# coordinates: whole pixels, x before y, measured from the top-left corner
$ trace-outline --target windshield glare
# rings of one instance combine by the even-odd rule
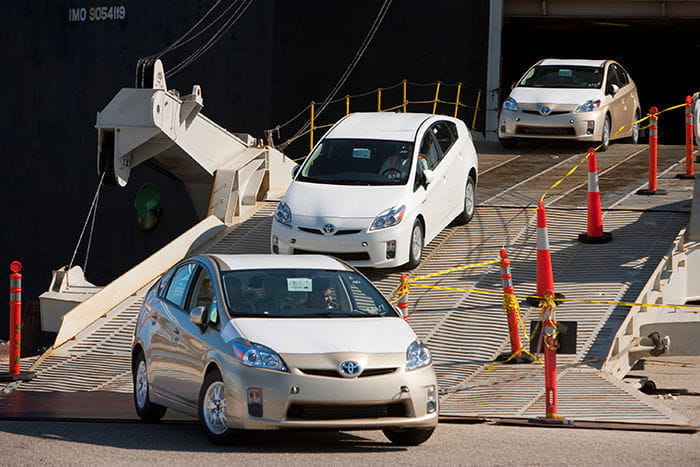
[[[281,317],[365,317],[396,316],[392,307],[367,279],[353,271],[332,271],[308,269],[273,269],[267,270],[229,271],[222,273],[222,282],[229,311],[233,317],[245,316],[270,318]]]
[[[575,66],[539,66],[531,68],[518,85],[522,87],[549,88],[600,88],[602,83],[603,71],[603,67]]]
[[[324,139],[312,152],[303,166],[297,180],[306,182],[348,185],[401,185],[407,183],[412,164],[413,144],[409,142],[378,140],[346,139]]]

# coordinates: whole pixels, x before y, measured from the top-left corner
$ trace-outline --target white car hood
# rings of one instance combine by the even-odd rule
[[[297,354],[348,352],[375,353],[398,353],[405,352],[410,343],[417,339],[409,325],[399,318],[293,318],[289,319],[269,318],[235,318],[235,324],[242,336],[253,342],[265,345],[281,354]]]
[[[290,186],[286,195],[285,201],[291,210],[292,216],[296,215],[327,218],[331,217],[340,218],[374,218],[383,211],[399,204],[405,189],[405,185],[393,186],[330,185],[295,181]]]
[[[511,91],[510,95],[518,104],[522,103],[543,104],[564,104],[577,105],[590,100],[604,99],[604,93],[599,89],[575,89],[543,88],[528,88],[516,87]]]

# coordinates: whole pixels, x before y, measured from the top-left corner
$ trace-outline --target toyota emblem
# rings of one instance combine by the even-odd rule
[[[339,366],[339,371],[342,376],[347,377],[355,377],[359,375],[362,369],[358,363],[354,361],[343,361]]]
[[[541,106],[539,109],[540,114],[543,115],[547,115],[551,113],[551,108],[547,106]]]
[[[333,224],[327,223],[329,224],[325,224],[322,228],[324,235],[333,235],[336,230],[336,228]]]

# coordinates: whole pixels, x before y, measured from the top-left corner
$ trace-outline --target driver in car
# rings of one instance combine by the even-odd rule
[[[307,303],[310,308],[323,309],[332,309],[336,308],[332,298],[332,291],[328,282],[324,280],[320,280],[316,283],[314,283],[313,291],[309,295]]]
[[[410,163],[411,161],[409,152],[406,146],[401,146],[399,152],[390,156],[385,160],[380,169],[380,174],[390,179],[401,179],[406,176],[407,176],[410,170]]]

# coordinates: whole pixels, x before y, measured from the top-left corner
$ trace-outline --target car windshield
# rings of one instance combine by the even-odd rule
[[[410,173],[413,150],[413,144],[409,142],[378,140],[350,139],[325,139],[319,143],[309,156],[296,180],[315,183],[350,185],[399,185],[406,184]]]
[[[368,280],[355,272],[312,269],[271,269],[267,270],[253,270],[227,271],[222,273],[222,282],[229,311],[233,317],[262,317],[266,318],[313,317],[364,317],[395,316],[393,308]]]
[[[547,88],[600,88],[602,83],[603,71],[603,67],[577,66],[537,66],[530,69],[517,86],[524,87]]]

